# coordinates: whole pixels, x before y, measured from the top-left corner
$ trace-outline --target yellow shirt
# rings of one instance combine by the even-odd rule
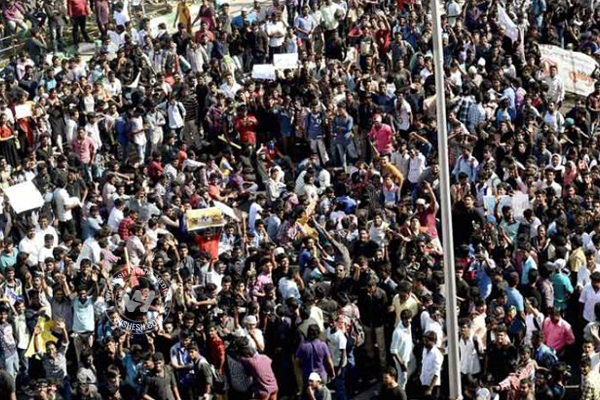
[[[581,267],[586,265],[586,260],[584,251],[583,247],[579,247],[577,250],[573,251],[573,252],[569,258],[569,266],[572,272],[577,272]]]
[[[395,295],[393,299],[392,304],[393,308],[396,315],[396,325],[401,321],[401,315],[402,311],[406,310],[410,310],[412,314],[413,318],[418,314],[420,303],[419,301],[413,293],[411,293],[408,299],[404,303],[400,303],[399,295]]]

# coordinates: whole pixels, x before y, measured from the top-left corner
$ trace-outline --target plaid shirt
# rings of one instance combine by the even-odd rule
[[[600,400],[600,374],[597,372],[590,372],[582,379],[581,390],[581,400]]]

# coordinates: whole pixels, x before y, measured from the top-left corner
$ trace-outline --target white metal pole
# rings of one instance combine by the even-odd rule
[[[440,178],[440,198],[443,241],[443,254],[446,294],[446,317],[448,356],[449,391],[450,399],[455,399],[462,395],[461,386],[458,339],[457,300],[456,291],[454,249],[452,230],[452,215],[450,191],[450,175],[448,157],[448,141],[445,93],[442,35],[439,0],[431,0],[431,5],[433,32],[433,50],[435,73],[438,143]]]

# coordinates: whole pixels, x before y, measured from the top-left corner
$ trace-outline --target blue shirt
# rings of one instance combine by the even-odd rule
[[[336,144],[342,146],[347,146],[351,143],[352,139],[353,119],[349,114],[345,118],[340,116],[336,116],[333,121],[333,131],[335,135]]]
[[[509,287],[505,289],[507,296],[507,303],[506,307],[509,308],[513,306],[516,308],[517,312],[524,312],[524,302],[523,297],[517,289]]]
[[[91,298],[88,298],[85,304],[82,304],[79,298],[75,298],[73,301],[73,308],[74,312],[73,317],[73,332],[80,333],[93,332],[95,331],[94,310],[93,302]]]
[[[336,198],[335,202],[343,203],[344,207],[343,211],[348,215],[353,214],[355,211],[357,206],[357,202],[353,199],[346,195],[347,196],[343,196]]]
[[[523,265],[522,269],[521,280],[521,284],[523,285],[527,285],[529,284],[529,280],[528,276],[530,271],[533,269],[537,269],[537,265],[533,258],[529,256]]]
[[[476,270],[476,276],[477,284],[479,289],[480,297],[485,300],[489,297],[492,291],[492,281],[485,268],[480,262]]]
[[[316,114],[310,113],[307,117],[307,121],[306,126],[309,138],[309,139],[314,140],[321,139],[324,133],[323,130],[324,116],[322,112]]]

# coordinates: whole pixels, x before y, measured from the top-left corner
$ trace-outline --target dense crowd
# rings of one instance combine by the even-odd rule
[[[185,0],[174,3],[147,0],[2,0],[0,96],[0,295],[0,398],[43,400],[239,400],[257,399],[346,400],[369,388],[376,400],[448,399],[446,307],[458,307],[462,398],[470,400],[600,400],[600,143],[596,135],[600,114],[600,81],[588,96],[569,95],[561,74],[568,65],[544,65],[540,45],[551,45],[596,57],[600,54],[600,14],[593,0],[451,0],[441,3],[444,65],[458,304],[446,304],[441,227],[431,5],[420,0],[278,0],[246,6],[201,0],[199,7]],[[150,19],[150,10],[171,9],[176,18]],[[280,54],[297,55],[298,63],[279,68]],[[93,55],[77,53],[90,41],[97,41]],[[43,200],[33,208],[26,206],[40,195]]]

